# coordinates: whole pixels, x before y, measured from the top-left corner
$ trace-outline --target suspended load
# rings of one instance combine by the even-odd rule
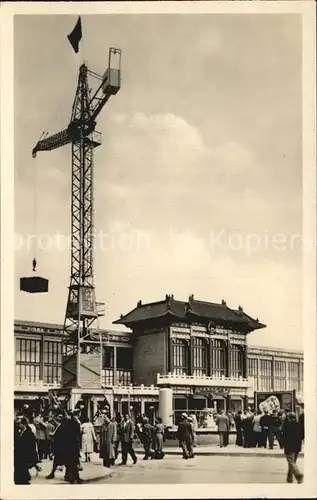
[[[44,293],[48,292],[48,287],[49,281],[46,279],[42,277],[38,276],[32,276],[30,277],[24,277],[20,278],[20,290],[25,292],[32,293]],[[36,272],[36,268],[37,264],[36,260],[34,257],[32,264],[33,268],[33,272]]]

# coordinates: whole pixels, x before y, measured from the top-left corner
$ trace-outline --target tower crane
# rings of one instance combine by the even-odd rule
[[[70,121],[65,129],[51,136],[45,136],[40,139],[32,151],[32,157],[36,157],[38,152],[50,151],[71,143],[72,151],[71,194],[71,265],[70,280],[63,332],[63,386],[82,387],[87,381],[87,376],[82,381],[81,372],[85,367],[85,372],[90,371],[95,373],[93,384],[102,388],[102,341],[99,327],[98,318],[104,315],[104,303],[96,303],[93,266],[93,216],[94,212],[93,181],[93,159],[94,149],[101,145],[101,134],[95,130],[97,117],[109,99],[119,91],[121,83],[121,50],[113,47],[109,49],[108,67],[102,77],[89,70],[85,63],[80,65],[77,87],[72,109]],[[97,90],[93,93],[89,86],[88,75],[98,79]],[[98,353],[94,358],[94,367],[87,366],[87,353]]]

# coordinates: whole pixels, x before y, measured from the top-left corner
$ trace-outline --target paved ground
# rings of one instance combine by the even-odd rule
[[[260,456],[240,456],[233,453],[229,456],[206,456],[198,455],[193,459],[184,461],[180,455],[166,455],[163,460],[144,461],[140,453],[137,465],[132,465],[131,459],[126,466],[116,466],[110,469],[104,468],[96,455],[91,463],[83,464],[84,469],[80,474],[85,482],[95,484],[158,484],[166,483],[175,484],[181,483],[194,484],[214,484],[225,483],[229,484],[244,483],[285,484],[286,462],[282,455],[278,456],[270,455],[266,457]],[[41,464],[43,469],[36,477],[34,469],[32,473],[32,484],[65,484],[63,478],[64,472],[57,471],[55,480],[46,480],[45,476],[50,470],[52,462],[45,461]],[[303,472],[303,458],[299,457],[298,464]]]
[[[161,461],[140,461],[134,467],[131,463],[125,467],[116,467],[107,478],[96,481],[96,484],[104,483],[111,484],[160,484],[164,483],[177,484],[181,483],[194,484],[214,484],[227,483],[225,484],[250,483],[271,484],[276,483],[285,484],[286,461],[274,457],[270,458],[254,457],[221,456],[217,457],[206,457],[198,456],[191,460],[184,460],[178,456],[167,456]],[[299,465],[303,470],[303,460],[299,459]]]

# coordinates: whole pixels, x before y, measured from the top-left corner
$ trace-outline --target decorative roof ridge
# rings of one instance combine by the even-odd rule
[[[204,304],[205,305],[211,306],[226,307],[229,309],[230,309],[227,305],[226,301],[223,298],[221,303],[211,302],[194,299],[193,299],[192,303]]]

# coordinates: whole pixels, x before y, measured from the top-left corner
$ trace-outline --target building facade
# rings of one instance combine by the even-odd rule
[[[113,411],[123,413],[132,409],[136,413],[155,414],[158,410],[159,388],[171,388],[173,395],[173,412],[174,422],[182,411],[202,412],[207,409],[237,410],[252,404],[254,391],[294,390],[301,395],[303,388],[303,354],[299,352],[265,348],[252,347],[248,345],[248,335],[254,330],[266,326],[249,316],[240,307],[236,310],[230,309],[224,301],[220,304],[202,302],[190,297],[187,303],[174,300],[173,296],[166,296],[164,301],[143,305],[140,301],[136,308],[115,322],[128,327],[127,331],[103,331],[102,387],[98,390],[94,389],[87,399],[91,415],[106,401]],[[49,389],[61,390],[63,374],[62,325],[57,325],[15,320],[14,328],[15,340],[15,408],[19,407],[28,400],[33,400],[46,395]],[[81,400],[81,391],[72,390],[73,404]]]

